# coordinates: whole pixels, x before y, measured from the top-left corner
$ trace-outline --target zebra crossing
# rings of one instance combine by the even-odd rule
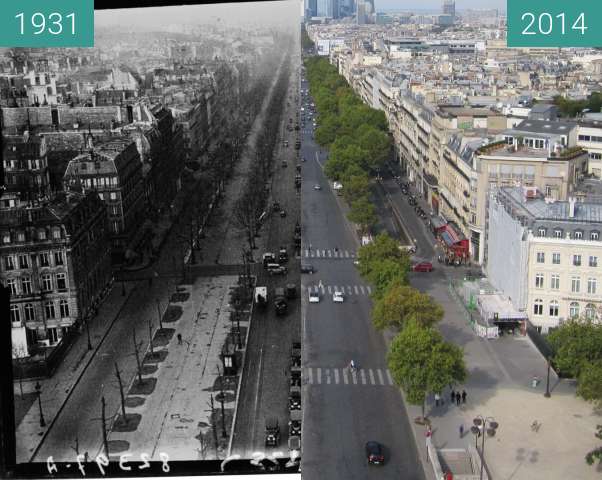
[[[305,290],[309,293],[315,292],[323,295],[328,294],[332,294],[335,292],[342,292],[348,296],[353,295],[369,295],[372,293],[372,289],[370,286],[360,285],[327,285],[319,284],[317,285],[307,285],[309,286],[302,285],[302,290]]]
[[[392,376],[389,370],[385,368],[362,368],[356,371],[352,371],[348,368],[305,367],[303,370],[304,383],[311,385],[337,385],[360,386],[395,386]]]
[[[320,249],[319,249],[304,249],[304,257],[307,258],[355,258],[356,256],[355,252],[351,252],[347,250]]]

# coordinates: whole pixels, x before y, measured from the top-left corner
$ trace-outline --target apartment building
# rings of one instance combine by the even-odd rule
[[[29,207],[0,210],[0,279],[11,292],[10,316],[15,357],[31,356],[40,348],[57,345],[69,330],[83,320],[98,300],[100,293],[111,280],[110,254],[105,207],[96,192],[81,193],[70,192],[57,194],[52,200],[37,202]]]
[[[567,319],[574,318],[600,319],[602,311],[602,297],[600,293],[602,278],[602,204],[579,202],[572,196],[566,201],[556,201],[546,197],[534,187],[503,187],[496,190],[489,205],[489,225],[487,274],[493,285],[509,297],[514,307],[527,313],[530,320],[541,332],[546,333]]]

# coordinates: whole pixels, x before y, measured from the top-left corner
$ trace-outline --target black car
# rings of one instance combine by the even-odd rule
[[[309,264],[303,264],[302,262],[301,267],[301,273],[308,273],[313,274],[314,272],[314,270],[313,265]]]
[[[375,441],[368,441],[365,446],[366,456],[369,464],[380,465],[384,465],[384,457],[381,444]]]

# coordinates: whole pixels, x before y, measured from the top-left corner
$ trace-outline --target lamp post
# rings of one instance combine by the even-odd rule
[[[35,387],[36,393],[37,391],[39,409],[40,415],[40,427],[45,427],[46,425],[43,414],[41,400],[41,386],[37,380]]]
[[[92,350],[92,346],[91,341],[89,327],[89,316],[87,316],[85,321],[87,334],[87,342],[88,350]]]
[[[551,363],[549,355],[547,358],[547,371],[546,390],[544,394],[544,397],[549,398],[551,397],[550,388],[550,375]]]
[[[473,424],[475,424],[471,427],[471,431],[478,439],[478,435],[481,435],[482,439],[481,448],[481,457],[480,480],[484,479],[483,478],[484,464],[484,451],[486,432],[489,437],[495,436],[496,431],[499,425],[494,419],[493,417],[484,417],[479,415],[473,419]],[[475,442],[476,445],[476,439]]]
[[[122,265],[121,270],[121,280],[122,278],[121,287],[122,285],[121,295],[124,296],[126,295],[125,282],[124,273],[124,269]]]

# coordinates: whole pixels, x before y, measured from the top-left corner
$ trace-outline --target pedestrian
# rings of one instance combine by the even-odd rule
[[[182,336],[179,332],[177,335],[178,344],[180,344],[181,346],[182,342]]]
[[[88,461],[88,459],[89,455],[87,450],[84,454],[84,462],[87,463]]]
[[[452,405],[453,405],[453,404],[455,400],[455,392],[452,388],[450,395],[450,401]]]
[[[435,406],[438,407],[439,405],[440,399],[440,395],[437,393],[436,392],[434,397],[435,399]]]
[[[461,402],[461,394],[460,392],[456,392],[456,404],[459,406]]]
[[[464,434],[464,427],[462,423],[459,427],[459,434],[460,438],[463,438]]]
[[[467,393],[464,389],[462,392],[462,403],[466,404]]]

